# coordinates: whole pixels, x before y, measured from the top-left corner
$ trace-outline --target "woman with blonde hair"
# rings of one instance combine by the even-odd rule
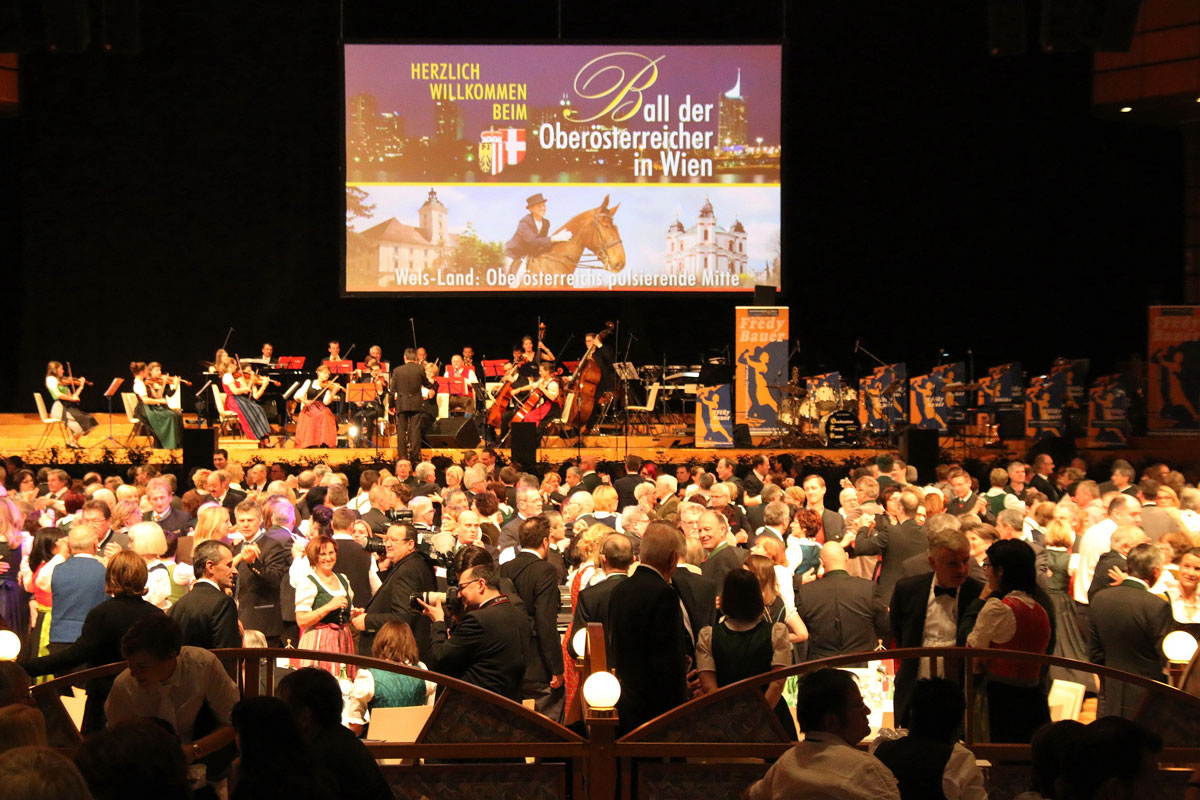
[[[607,485],[601,485],[592,492],[593,508],[590,523],[599,523],[610,527],[617,531],[621,530],[619,516],[616,512],[618,503],[618,493],[614,487]]]
[[[141,556],[146,563],[148,573],[146,601],[165,611],[171,606],[172,582],[171,569],[174,565],[172,561],[163,558],[167,550],[166,537],[160,526],[154,522],[140,522],[129,528],[130,550]]]
[[[138,500],[126,499],[118,502],[113,510],[111,520],[111,527],[114,531],[123,532],[142,521],[143,515]]]
[[[210,502],[202,505],[197,512],[197,521],[191,537],[193,551],[201,542],[211,540],[222,540],[226,538],[232,527],[229,519],[228,510],[218,504]],[[195,579],[192,563],[178,560],[172,572],[172,581],[177,586],[186,588],[191,586]]]

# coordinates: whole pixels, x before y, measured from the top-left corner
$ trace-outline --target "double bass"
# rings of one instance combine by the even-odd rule
[[[593,344],[587,351],[566,383],[568,387],[565,397],[562,418],[566,427],[579,429],[581,435],[588,432],[586,427],[592,416],[598,400],[597,395],[598,386],[602,379],[602,371],[594,356],[595,348],[615,327],[614,322],[608,321],[604,330],[594,337]]]

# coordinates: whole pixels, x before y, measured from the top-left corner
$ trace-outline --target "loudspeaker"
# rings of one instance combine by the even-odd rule
[[[776,290],[774,286],[768,285],[756,285],[754,288],[754,299],[753,304],[757,307],[769,307],[776,305]]]
[[[998,435],[1001,440],[1023,439],[1025,435],[1025,409],[1017,408],[1013,409],[1000,409],[995,412]]]
[[[922,481],[933,481],[938,460],[939,435],[936,430],[921,429],[914,426],[909,426],[900,433],[899,442],[900,457],[909,465],[916,467],[918,472],[918,483]]]
[[[539,441],[539,436],[536,423],[527,422],[511,423],[510,430],[510,439],[512,460],[520,465],[523,470],[531,472],[537,462],[537,452]]]
[[[452,416],[444,419],[437,419],[427,432],[425,438],[430,447],[472,448],[480,442],[480,436],[472,418]]]
[[[735,424],[733,427],[733,444],[735,448],[740,448],[744,449],[753,447],[749,426],[746,424]]]
[[[217,431],[213,428],[188,428],[183,429],[182,443],[184,474],[188,474],[195,468],[211,468],[213,454],[217,447]]]

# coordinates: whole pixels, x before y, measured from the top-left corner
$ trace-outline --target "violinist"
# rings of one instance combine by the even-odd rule
[[[176,449],[182,446],[182,413],[169,407],[170,401],[167,396],[169,390],[179,391],[179,380],[163,376],[159,362],[132,362],[129,367],[133,376],[132,388],[139,401],[135,414],[151,432],[157,448]]]
[[[81,437],[99,425],[95,418],[79,408],[80,392],[88,383],[85,378],[65,377],[62,362],[50,361],[47,366],[45,384],[52,401],[50,417],[64,421],[71,437],[68,447],[80,448]]]
[[[354,423],[360,432],[357,438],[366,439],[369,430],[376,427],[377,421],[382,417],[384,410],[384,400],[386,396],[386,381],[381,389],[380,382],[382,377],[381,368],[378,360],[372,356],[368,356],[363,363],[363,369],[357,369],[352,373],[356,382],[373,384],[376,388],[376,399],[368,401],[353,401],[354,408],[352,414]]]
[[[337,422],[328,405],[344,387],[331,380],[331,373],[328,366],[322,365],[317,368],[315,379],[305,381],[295,396],[301,407],[296,419],[296,443],[299,448],[320,447],[335,448],[337,437]]]
[[[260,445],[269,446],[270,425],[262,408],[256,401],[265,391],[268,379],[259,377],[249,370],[243,370],[236,359],[227,357],[220,366],[222,388],[226,395],[225,408],[236,413],[245,436],[259,441]]]

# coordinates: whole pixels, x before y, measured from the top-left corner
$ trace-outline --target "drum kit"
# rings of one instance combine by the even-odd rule
[[[820,385],[810,392],[806,384],[799,379],[799,369],[793,368],[790,382],[785,384],[770,385],[770,389],[777,394],[779,411],[778,420],[785,430],[782,440],[785,446],[799,447],[817,442],[826,447],[856,447],[860,440],[860,425],[858,417],[858,392],[843,381],[838,386]]]

